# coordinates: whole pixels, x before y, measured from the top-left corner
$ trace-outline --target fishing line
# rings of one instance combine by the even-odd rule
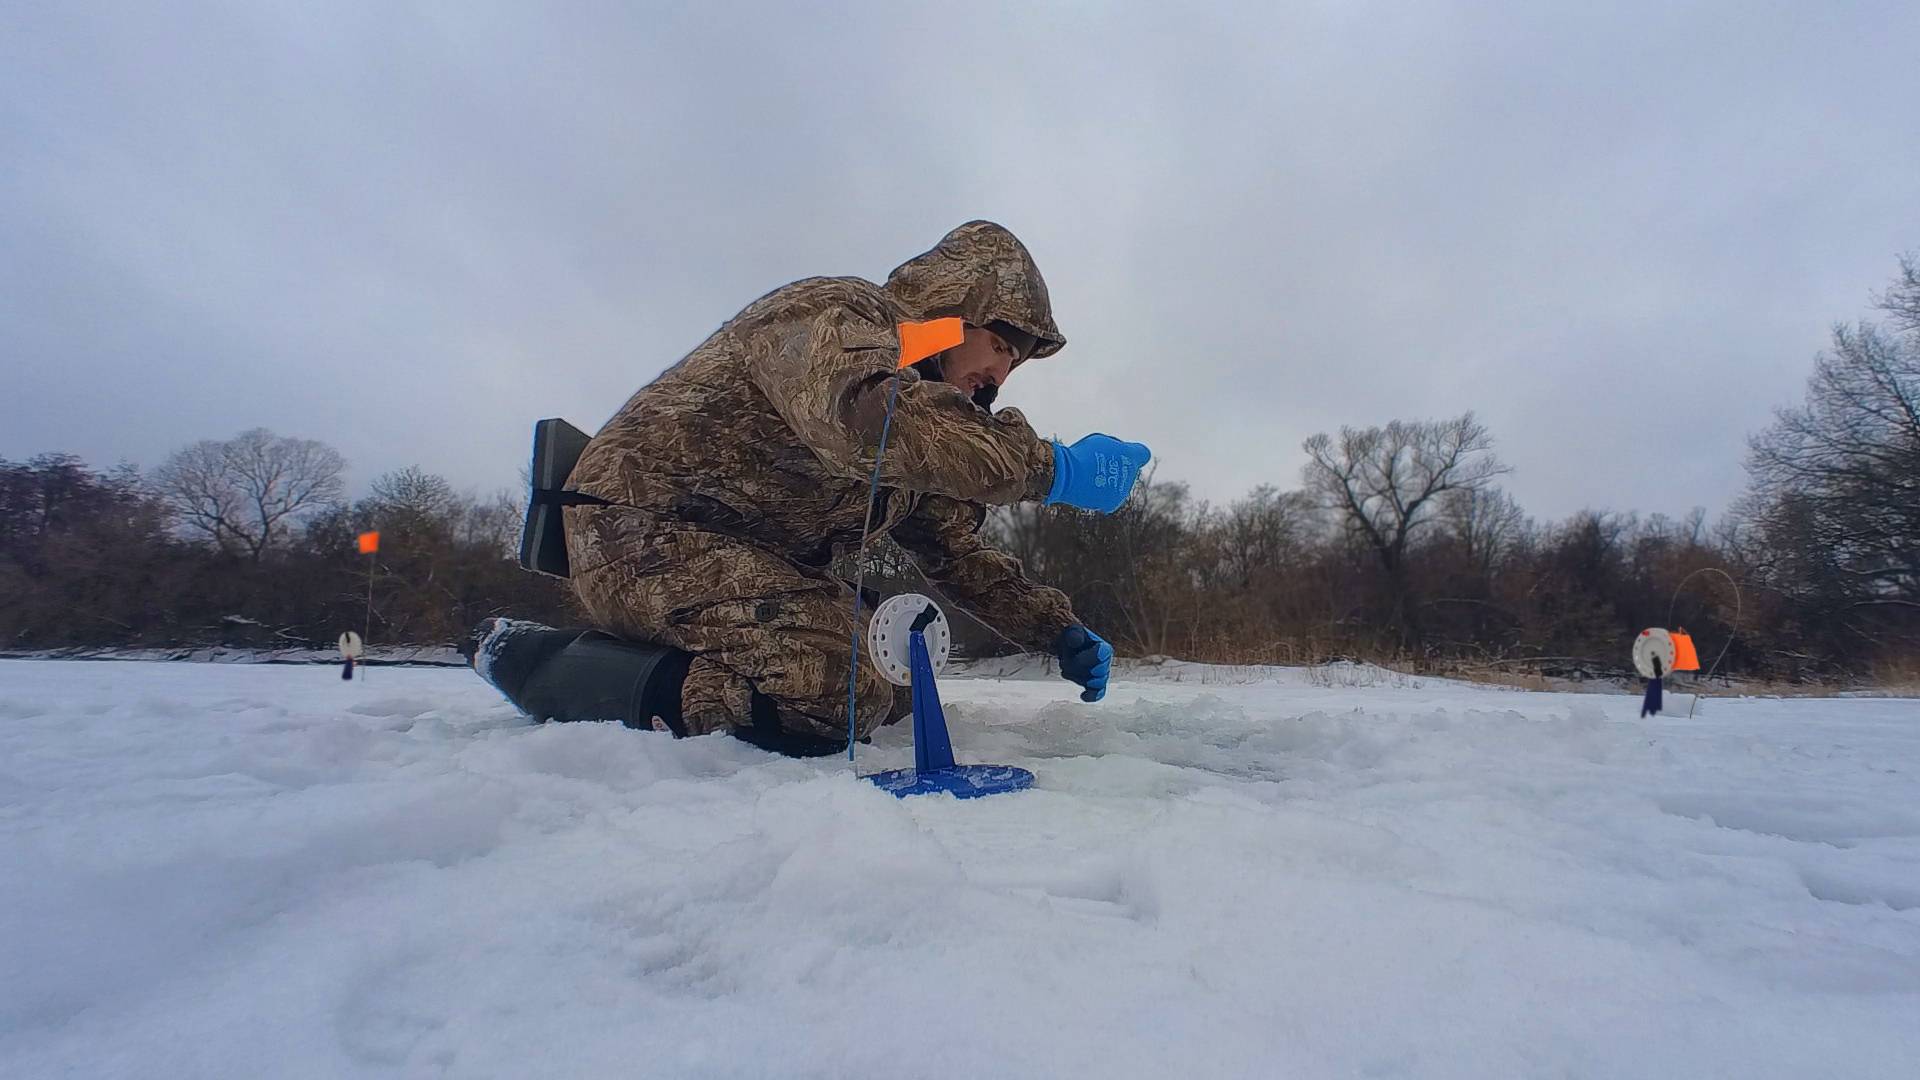
[[[854,760],[856,739],[857,682],[861,632],[860,619],[867,549],[870,538],[883,461],[899,391],[905,369],[901,368],[894,373],[870,484],[870,490],[857,558],[856,578],[854,584],[852,610],[851,659],[848,682],[848,719],[847,756],[850,763]]]
[[[1708,682],[1726,656],[1737,633],[1743,609],[1742,595],[1736,580],[1724,570],[1717,567],[1704,567],[1696,570],[1682,578],[1676,587],[1670,599],[1669,613],[1666,625],[1670,627],[1674,626],[1674,617],[1678,597],[1684,588],[1693,578],[1706,573],[1714,573],[1725,579],[1733,590],[1735,602],[1735,610],[1728,637],[1719,653],[1701,681]],[[1692,717],[1699,695],[1695,694],[1687,716]]]

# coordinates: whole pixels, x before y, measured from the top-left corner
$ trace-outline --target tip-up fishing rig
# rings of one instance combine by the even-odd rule
[[[1641,715],[1657,715],[1663,708],[1663,681],[1675,673],[1701,671],[1695,641],[1683,626],[1670,630],[1660,627],[1646,628],[1636,637],[1632,649],[1632,660],[1639,674],[1648,680]],[[1670,601],[1668,623],[1673,624],[1679,595],[1693,579],[1703,574],[1716,574],[1725,580],[1734,593],[1734,614],[1725,642],[1701,681],[1710,680],[1725,657],[1737,632],[1742,612],[1740,588],[1734,578],[1716,566],[1696,570],[1684,577],[1676,587]],[[1688,718],[1692,717],[1698,701],[1697,692],[1689,703]]]
[[[943,791],[964,799],[1015,791],[1031,786],[1035,778],[1027,770],[1008,766],[956,765],[934,678],[951,654],[951,630],[945,616],[931,600],[920,594],[899,594],[879,605],[868,628],[873,663],[890,683],[911,688],[915,753],[915,767],[874,774],[867,779],[899,797]],[[901,352],[891,383],[875,459],[858,555],[852,605],[853,625],[848,690],[848,761],[853,762],[857,743],[857,684],[861,642],[860,621],[866,559],[884,457],[906,367],[963,343],[965,327],[961,319],[951,318],[899,325]]]

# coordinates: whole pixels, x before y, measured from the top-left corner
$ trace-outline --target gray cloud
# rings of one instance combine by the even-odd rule
[[[963,219],[992,216],[1026,238],[1048,276],[1070,348],[1022,372],[1003,398],[1063,437],[1099,429],[1151,442],[1170,475],[1221,501],[1259,482],[1295,483],[1305,435],[1342,425],[1479,410],[1517,471],[1509,485],[1535,515],[1587,507],[1719,510],[1738,489],[1744,436],[1795,396],[1831,321],[1861,314],[1902,250],[1920,247],[1920,9],[1909,3],[1422,7],[1417,13],[1343,5],[1111,11],[1084,5],[953,12],[875,4],[822,16],[777,6],[462,5],[7,8],[0,32],[0,347],[11,391],[0,408],[0,456],[66,447],[96,461],[157,462],[174,445],[259,424],[335,443],[368,475],[412,462],[482,489],[514,484],[532,420],[558,414],[590,427],[750,299],[788,279],[822,272],[877,277]]]

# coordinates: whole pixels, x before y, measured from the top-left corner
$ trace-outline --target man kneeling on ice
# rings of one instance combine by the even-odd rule
[[[836,552],[857,548],[865,534],[892,536],[946,596],[1014,643],[1059,657],[1063,674],[1093,702],[1105,692],[1112,649],[1078,622],[1064,593],[1029,581],[1018,562],[977,538],[988,506],[1038,499],[1108,513],[1125,502],[1149,448],[1096,433],[1069,446],[1041,439],[1015,409],[991,410],[999,389],[1020,365],[1063,348],[1044,281],[1024,245],[1001,225],[972,221],[892,272],[883,287],[855,278],[809,278],[758,299],[632,398],[568,464],[564,435],[542,430],[523,562],[570,577],[597,633],[491,619],[476,635],[474,665],[528,713],[562,719],[615,719],[692,736],[721,730],[791,755],[829,753],[846,747],[855,608],[850,586],[829,571]],[[903,712],[890,683],[862,656],[853,689],[853,730],[861,737]]]

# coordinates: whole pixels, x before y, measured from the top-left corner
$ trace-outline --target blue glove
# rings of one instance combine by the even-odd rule
[[[1075,625],[1064,629],[1056,640],[1055,648],[1061,667],[1063,677],[1083,687],[1081,699],[1086,702],[1099,701],[1105,695],[1114,653],[1110,644],[1083,626]]]
[[[1122,505],[1136,482],[1139,471],[1151,457],[1151,452],[1145,444],[1122,441],[1104,434],[1089,434],[1069,447],[1054,441],[1054,482],[1045,501],[1049,504],[1063,503],[1102,513],[1111,513]]]

